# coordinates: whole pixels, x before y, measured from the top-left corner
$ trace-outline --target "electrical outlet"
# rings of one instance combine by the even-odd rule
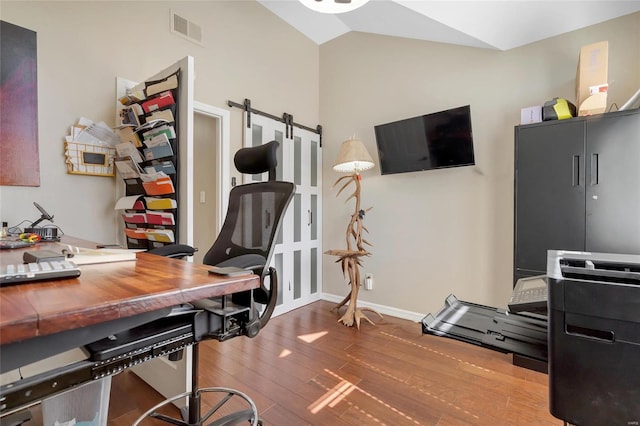
[[[371,273],[367,273],[365,276],[365,281],[364,286],[365,290],[373,290],[373,276]]]

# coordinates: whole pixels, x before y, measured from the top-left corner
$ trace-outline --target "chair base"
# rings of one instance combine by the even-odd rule
[[[243,393],[233,389],[221,387],[210,387],[196,390],[195,393],[190,391],[174,396],[159,403],[151,408],[137,419],[131,426],[139,426],[145,418],[150,417],[178,426],[203,426],[211,417],[215,415],[222,406],[232,398],[236,396],[244,400],[248,405],[249,409],[234,412],[215,419],[207,426],[229,426],[250,423],[251,426],[261,426],[263,422],[259,419],[256,405],[250,397]],[[155,412],[160,408],[184,397],[189,397],[190,408],[188,416],[195,418],[190,418],[186,421]],[[203,416],[200,415],[200,402],[202,393],[227,393],[218,403]]]

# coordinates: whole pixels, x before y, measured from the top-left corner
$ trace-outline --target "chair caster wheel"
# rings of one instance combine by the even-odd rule
[[[259,332],[261,328],[261,325],[259,320],[255,320],[245,325],[245,334],[250,338],[252,338],[256,336]]]

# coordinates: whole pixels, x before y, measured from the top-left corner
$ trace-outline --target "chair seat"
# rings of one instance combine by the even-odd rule
[[[221,262],[214,266],[222,267],[226,267],[231,266],[246,269],[253,269],[260,268],[262,269],[265,265],[266,261],[265,257],[258,254],[247,254],[243,255],[237,256]]]

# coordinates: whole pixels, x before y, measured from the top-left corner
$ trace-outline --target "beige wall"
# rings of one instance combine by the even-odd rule
[[[341,142],[354,133],[361,138],[377,162],[374,125],[469,104],[471,108],[477,166],[382,176],[379,167],[363,173],[362,206],[374,208],[365,218],[372,255],[364,260],[364,272],[374,274],[374,292],[361,291],[361,300],[419,313],[437,312],[450,292],[462,300],[505,307],[510,293],[512,276],[513,200],[513,127],[519,123],[520,108],[540,104],[557,96],[573,100],[577,59],[580,46],[603,40],[609,40],[609,101],[620,106],[640,87],[640,14],[636,14],[505,52],[487,50],[360,33],[349,33],[320,47],[321,122],[326,130],[324,138],[324,249],[344,247],[344,234],[352,204],[344,204],[344,195],[337,199],[331,185],[339,175],[331,170]],[[347,292],[338,266],[326,258],[323,271],[325,293],[343,295]]]
[[[114,241],[113,211],[115,179],[66,175],[62,145],[69,126],[82,116],[114,125],[115,77],[143,80],[188,54],[195,57],[196,100],[223,108],[228,100],[252,99],[254,107],[274,114],[293,113],[297,123],[324,125],[324,249],[343,248],[343,236],[351,207],[330,188],[338,175],[331,170],[340,142],[354,133],[363,139],[377,161],[373,125],[462,105],[471,104],[478,167],[381,176],[378,168],[364,173],[362,205],[375,207],[366,217],[373,256],[364,260],[364,271],[375,274],[375,291],[361,293],[361,300],[420,313],[435,312],[449,293],[477,303],[505,306],[511,288],[512,246],[513,126],[518,123],[520,107],[539,104],[556,96],[572,99],[578,50],[582,45],[602,40],[610,40],[610,101],[621,105],[640,85],[640,13],[509,51],[501,52],[381,36],[351,33],[319,47],[254,1],[177,2],[17,2],[1,0],[0,19],[37,31],[38,37],[39,131],[42,184],[40,188],[0,187],[0,217],[12,225],[39,215],[31,201],[37,201],[50,211],[66,233],[99,241]],[[203,26],[204,48],[169,33],[170,8]],[[324,292],[341,296],[348,292],[334,259],[325,257],[323,264]],[[241,145],[241,112],[232,108],[232,154]]]
[[[115,126],[115,82],[117,76],[137,81],[142,81],[187,55],[195,57],[195,99],[225,109],[227,100],[239,102],[249,97],[256,108],[279,115],[285,111],[294,115],[297,122],[315,124],[319,121],[318,71],[318,46],[254,1],[186,1],[104,2],[92,1],[62,2],[1,1],[0,19],[36,31],[38,48],[39,133],[41,184],[38,188],[0,186],[0,217],[11,225],[40,216],[31,201],[37,201],[51,213],[65,233],[102,242],[113,242],[115,238],[115,218],[113,211],[116,179],[67,174],[64,163],[63,142],[69,127],[83,116]],[[170,9],[202,26],[204,48],[169,33]],[[235,107],[231,113],[231,154],[242,144],[242,112]]]

